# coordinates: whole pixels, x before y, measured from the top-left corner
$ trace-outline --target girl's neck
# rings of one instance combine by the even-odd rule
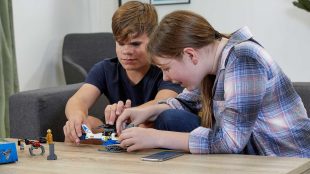
[[[215,48],[214,55],[213,63],[211,72],[209,73],[212,74],[216,75],[221,58],[221,54],[224,48],[228,41],[228,39],[223,37],[220,41],[217,41],[213,44],[215,44],[214,47]]]

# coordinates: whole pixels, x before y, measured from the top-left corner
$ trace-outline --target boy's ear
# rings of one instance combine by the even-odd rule
[[[188,47],[187,47],[183,49],[183,53],[188,56],[194,65],[196,65],[198,62],[197,52],[194,48]]]

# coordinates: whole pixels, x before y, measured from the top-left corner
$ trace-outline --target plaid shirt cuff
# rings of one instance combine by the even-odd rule
[[[189,140],[189,147],[190,153],[196,154],[195,153],[201,154],[206,153],[210,153],[209,139],[209,135],[210,129],[202,127],[199,127],[195,129],[190,133]]]

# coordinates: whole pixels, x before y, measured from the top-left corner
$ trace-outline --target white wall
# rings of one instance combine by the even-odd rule
[[[116,1],[86,0],[45,0],[41,1],[35,0],[13,0],[13,11],[14,23],[17,64],[20,88],[21,91],[61,85],[65,84],[61,59],[62,44],[64,36],[68,33],[111,31],[110,20],[114,11],[118,5]]]
[[[267,50],[282,68],[292,81],[310,81],[310,56],[309,52],[310,46],[310,13],[295,7],[292,3],[295,0],[192,0],[190,5],[156,6],[161,19],[166,14],[174,10],[180,9],[191,10],[204,16],[219,32],[230,33],[245,25],[249,26],[254,36]]]
[[[113,0],[46,0],[42,1],[32,0],[13,0],[13,8],[17,62],[20,87],[21,91],[46,87],[64,85],[64,80],[61,59],[61,50],[63,38],[67,33],[80,32],[94,32],[111,31],[111,18],[114,11],[117,7],[117,1]],[[213,26],[221,32],[230,33],[245,25],[249,26],[255,36],[255,38],[261,42],[282,68],[292,81],[310,81],[310,68],[308,68],[310,64],[309,48],[310,32],[310,14],[293,6],[291,0],[191,0],[191,4],[156,6],[161,19],[166,14],[177,9],[183,9],[192,10],[206,17]]]

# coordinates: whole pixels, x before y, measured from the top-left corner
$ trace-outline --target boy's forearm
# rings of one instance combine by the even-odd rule
[[[147,102],[137,107],[145,107],[151,105],[157,104],[160,100],[163,100],[169,98],[173,98],[177,96],[179,94],[177,93],[176,92],[169,89],[164,89],[159,91],[154,99]]]
[[[66,105],[65,112],[67,118],[69,121],[69,119],[78,115],[80,115],[86,118],[88,113],[88,109],[86,108],[79,102],[72,98],[70,98],[67,103]]]

